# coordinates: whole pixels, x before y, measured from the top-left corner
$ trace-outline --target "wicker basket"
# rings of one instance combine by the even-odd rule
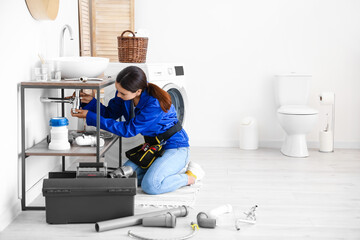
[[[130,63],[145,63],[146,61],[147,48],[148,42],[148,38],[140,37],[135,37],[135,33],[129,30],[125,30],[121,35],[117,37],[118,43],[118,54],[119,62]],[[134,35],[131,38],[130,36],[126,37],[122,36],[128,32]]]

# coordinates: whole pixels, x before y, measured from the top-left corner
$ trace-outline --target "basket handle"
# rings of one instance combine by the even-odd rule
[[[135,33],[130,30],[128,30],[124,31],[121,35],[122,38],[123,36],[126,32],[132,33],[130,34],[133,34],[133,37],[135,37]]]

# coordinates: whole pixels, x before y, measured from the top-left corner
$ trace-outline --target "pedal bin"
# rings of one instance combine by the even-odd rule
[[[249,150],[254,150],[258,149],[258,128],[256,119],[252,117],[246,117],[242,119],[240,126],[240,134],[239,145],[240,149]]]

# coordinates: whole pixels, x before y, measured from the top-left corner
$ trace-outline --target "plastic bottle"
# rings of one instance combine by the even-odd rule
[[[70,149],[70,144],[68,140],[68,130],[67,126],[69,125],[69,122],[67,118],[63,117],[55,117],[57,118],[52,118],[50,121],[50,125],[52,128],[50,132],[51,137],[51,141],[49,145],[49,149],[52,150],[66,150]]]

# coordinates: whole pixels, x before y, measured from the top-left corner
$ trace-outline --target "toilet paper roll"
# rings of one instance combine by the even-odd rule
[[[331,131],[320,131],[319,135],[320,141],[320,146],[319,151],[322,152],[333,152],[333,132]]]
[[[330,105],[334,104],[335,100],[335,94],[332,92],[324,92],[319,95],[320,101],[321,104],[326,105]]]

